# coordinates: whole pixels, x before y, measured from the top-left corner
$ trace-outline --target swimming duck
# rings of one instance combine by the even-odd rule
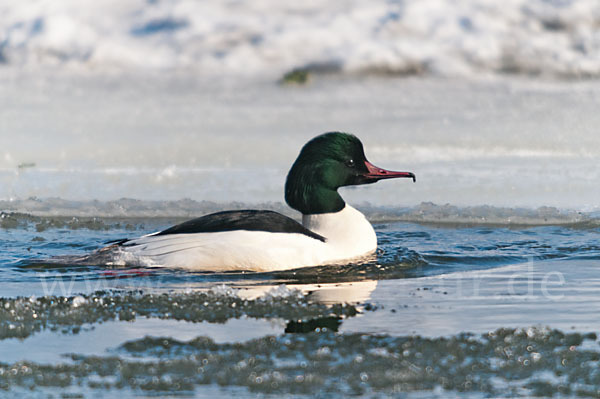
[[[408,172],[395,172],[376,167],[366,159],[361,141],[352,134],[338,132],[330,132],[315,137],[304,145],[287,176],[285,187],[285,200],[290,207],[302,213],[302,223],[276,212],[265,210],[241,210],[218,212],[197,218],[158,232],[133,239],[121,240],[96,252],[106,263],[115,265],[158,266],[181,268],[197,271],[274,271],[336,263],[359,258],[373,254],[377,247],[377,239],[374,229],[362,213],[344,202],[338,191],[339,187],[374,183],[380,180],[396,178],[410,178],[416,181],[415,174]]]

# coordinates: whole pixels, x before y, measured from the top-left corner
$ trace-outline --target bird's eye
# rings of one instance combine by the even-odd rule
[[[355,163],[353,159],[350,159],[346,161],[346,166],[350,167],[354,167],[355,165]]]

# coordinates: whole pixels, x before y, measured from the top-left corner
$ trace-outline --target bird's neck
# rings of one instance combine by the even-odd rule
[[[289,206],[297,210],[306,215],[313,214],[322,214],[340,212],[346,204],[337,191],[337,187],[333,184],[327,184],[323,182],[324,178],[319,172],[319,169],[314,167],[313,163],[300,162],[297,159],[287,175],[285,186],[285,199]]]
[[[286,202],[293,208],[305,215],[325,214],[336,213],[343,210],[346,204],[336,189],[332,189],[317,185],[310,185],[308,184],[300,185],[286,184]]]

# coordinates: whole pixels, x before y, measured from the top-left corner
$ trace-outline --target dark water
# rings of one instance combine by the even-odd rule
[[[380,248],[376,257],[361,263],[268,273],[195,273],[164,269],[115,269],[68,264],[69,257],[86,254],[112,240],[146,234],[180,221],[174,218],[62,218],[4,215],[0,233],[0,397],[71,395],[75,397],[136,397],[173,395],[186,397],[241,396],[337,397],[341,394],[362,397],[429,397],[550,396],[597,396],[599,348],[593,331],[600,325],[591,320],[600,305],[595,298],[596,264],[600,259],[600,228],[589,221],[564,225],[518,226],[385,222],[375,223]],[[560,274],[562,281],[550,294],[543,285]]]

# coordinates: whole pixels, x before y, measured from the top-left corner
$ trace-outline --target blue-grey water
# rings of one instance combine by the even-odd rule
[[[600,255],[600,227],[591,214],[578,222],[524,225],[398,221],[398,215],[408,211],[388,209],[370,211],[379,240],[378,256],[365,262],[272,273],[198,273],[166,269],[114,268],[69,264],[68,256],[87,254],[108,241],[152,232],[178,222],[182,218],[124,217],[60,217],[2,213],[0,265],[0,382],[7,397],[61,395],[84,397],[179,395],[186,397],[239,396],[335,397],[342,392],[355,396],[475,397],[561,394],[586,397],[595,390],[600,352],[595,332],[600,326],[595,316],[600,304],[595,294],[600,282],[595,273]]]
[[[0,279],[5,294],[26,296],[50,294],[59,292],[44,292],[46,286],[56,279],[73,281],[72,293],[89,291],[88,287],[101,288],[112,278],[126,277],[133,280],[127,284],[169,289],[169,285],[210,288],[216,284],[253,284],[275,280],[282,283],[309,283],[409,278],[487,269],[524,262],[556,259],[565,262],[576,260],[600,260],[600,227],[595,220],[566,225],[526,226],[477,225],[446,223],[375,222],[379,246],[377,257],[358,264],[338,265],[268,273],[221,273],[191,272],[174,269],[135,269],[130,273],[128,269],[82,266],[75,262],[69,263],[69,255],[84,255],[104,246],[107,242],[159,231],[183,220],[179,218],[94,218],[34,217],[27,215],[3,215],[4,220],[11,219],[15,221],[14,227],[4,228],[0,243],[3,249],[1,256],[2,272]]]

